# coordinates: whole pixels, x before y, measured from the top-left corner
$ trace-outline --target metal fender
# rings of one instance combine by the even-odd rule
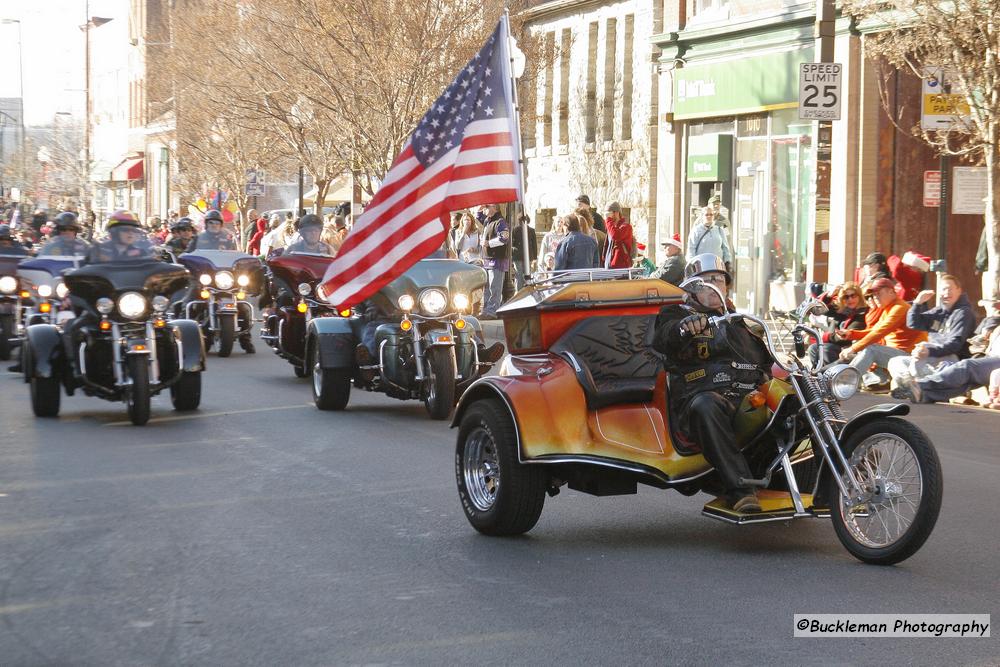
[[[308,324],[306,336],[306,349],[315,349],[319,356],[319,363],[323,369],[339,369],[352,368],[356,365],[355,358],[355,350],[358,342],[354,335],[350,325],[350,320],[345,318],[325,317],[312,320]]]
[[[479,400],[493,398],[499,398],[510,414],[517,438],[519,455],[520,459],[520,429],[509,398],[504,390],[495,380],[495,376],[487,376],[479,379],[472,383],[464,393],[455,409],[450,427],[455,428],[459,426],[463,417],[469,406]]]
[[[847,421],[839,435],[839,440],[843,442],[850,438],[852,434],[864,425],[877,419],[895,416],[904,416],[910,414],[910,406],[904,402],[896,404],[879,404],[860,411]],[[821,497],[827,483],[832,480],[830,469],[825,460],[820,463],[820,468],[813,491],[818,504],[825,504],[830,502],[831,498]]]
[[[206,356],[202,332],[197,322],[188,319],[170,320],[170,325],[177,340],[181,343],[183,357],[180,361],[183,370],[189,372],[196,372],[204,370]]]
[[[482,330],[482,326],[480,321],[475,317],[471,315],[466,316],[462,316],[461,320],[462,319],[466,322],[467,326],[465,327],[464,331],[473,331],[481,336]]]
[[[56,376],[56,366],[62,361],[64,348],[61,334],[56,326],[49,324],[37,324],[27,327],[25,335],[30,351],[31,368],[24,368],[25,377],[50,378]]]
[[[435,329],[424,332],[422,337],[427,341],[428,345],[435,346],[454,347],[455,342],[451,332],[446,329]]]

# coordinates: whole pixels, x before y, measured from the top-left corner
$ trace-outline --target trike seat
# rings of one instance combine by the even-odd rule
[[[644,403],[652,401],[657,377],[663,367],[652,348],[656,314],[642,315],[594,316],[583,320],[572,327],[551,348],[552,352],[566,359],[573,367],[585,395],[588,409],[594,410],[612,405],[626,403]]]

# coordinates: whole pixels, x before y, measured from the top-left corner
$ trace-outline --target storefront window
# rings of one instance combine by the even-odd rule
[[[796,110],[783,110],[772,115],[771,138],[771,188],[769,226],[765,240],[770,260],[769,279],[804,282],[806,278],[807,260],[810,244],[810,221],[814,208],[811,204],[813,177],[813,145],[811,124],[798,122]]]

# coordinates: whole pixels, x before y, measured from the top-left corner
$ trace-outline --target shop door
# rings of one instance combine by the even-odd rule
[[[738,309],[753,313],[761,313],[766,302],[764,291],[766,283],[762,279],[763,271],[759,240],[764,226],[764,213],[768,210],[766,196],[766,171],[763,163],[744,163],[739,166],[737,173],[733,215],[734,219],[732,244],[735,260],[734,302]]]

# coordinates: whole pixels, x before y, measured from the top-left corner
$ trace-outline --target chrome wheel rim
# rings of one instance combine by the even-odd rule
[[[316,362],[313,367],[313,388],[315,396],[320,396],[322,393],[322,369],[319,362]]]
[[[428,386],[427,391],[427,400],[429,404],[434,405],[436,402],[437,395],[436,390],[436,377],[434,373],[433,367],[428,357],[426,361],[427,367]]]
[[[463,454],[463,476],[465,485],[472,503],[479,511],[489,511],[495,503],[500,484],[500,473],[496,451],[496,446],[489,432],[484,427],[477,427],[467,436]]]
[[[874,435],[863,441],[854,451],[849,462],[853,472],[865,494],[863,503],[853,503],[841,497],[841,509],[845,526],[857,542],[869,548],[884,548],[892,545],[904,536],[917,517],[923,493],[922,474],[919,461],[911,446],[903,439],[895,435],[883,433]]]

